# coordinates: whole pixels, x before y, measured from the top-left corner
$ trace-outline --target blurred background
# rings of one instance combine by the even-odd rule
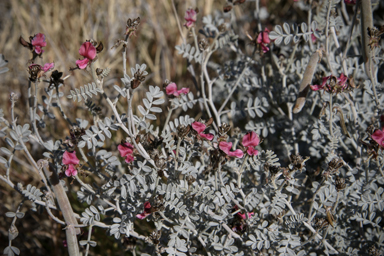
[[[111,49],[118,39],[124,39],[125,25],[128,18],[141,18],[141,23],[135,36],[130,38],[128,47],[127,64],[128,69],[137,64],[146,64],[149,75],[144,83],[135,91],[134,104],[140,104],[148,85],[156,85],[161,87],[165,79],[176,82],[179,88],[187,87],[194,91],[191,75],[187,70],[187,61],[178,54],[174,47],[182,42],[171,0],[112,0],[108,1],[98,0],[0,0],[0,51],[8,62],[9,72],[0,75],[0,106],[4,111],[5,117],[9,118],[10,105],[9,96],[11,92],[17,93],[19,99],[15,112],[20,124],[29,123],[27,104],[28,74],[26,70],[28,61],[31,57],[31,52],[18,43],[20,35],[28,41],[29,37],[39,33],[45,34],[47,45],[44,49],[43,58],[35,61],[39,64],[55,61],[55,69],[71,76],[60,89],[66,95],[62,99],[63,107],[71,118],[79,117],[86,119],[91,116],[82,102],[78,103],[66,98],[70,91],[92,81],[88,73],[80,70],[70,71],[70,67],[76,67],[75,61],[82,58],[78,53],[81,44],[86,40],[92,39],[104,43],[104,49],[98,56],[97,67],[112,69],[105,81],[107,95],[117,95],[113,88],[114,84],[121,85],[122,69],[122,47]],[[12,243],[21,250],[21,255],[68,255],[62,243],[65,239],[64,227],[53,221],[46,212],[38,213],[29,210],[30,203],[26,202],[21,211],[27,213],[24,218],[15,222],[20,234]],[[261,18],[262,26],[270,29],[287,19],[298,22],[307,21],[306,13],[294,8],[293,0],[286,1],[274,0],[260,0],[260,6],[263,14]],[[254,17],[255,1],[247,1],[242,4],[234,6],[231,12],[224,16],[239,36],[239,46],[248,51],[246,32],[253,35],[257,32],[257,23]],[[8,244],[8,232],[12,219],[4,216],[7,211],[15,211],[22,199],[20,195],[0,181],[0,253]],[[182,26],[186,9],[190,7],[199,9],[196,26],[198,31],[202,24],[202,17],[215,12],[223,12],[223,8],[228,5],[227,0],[174,0],[175,10]],[[125,252],[127,245],[132,245],[134,241],[115,240],[100,229],[93,230],[93,239],[99,244],[90,251],[90,255],[131,255],[131,251]],[[40,187],[41,183],[38,176],[34,176],[29,163],[20,151],[15,157],[12,169],[13,181]],[[65,139],[69,134],[69,128],[62,118],[58,110],[53,108],[56,120],[48,121],[45,129],[41,130],[41,134],[44,138]],[[152,228],[143,219],[137,226],[142,229],[136,231],[147,236]],[[31,149],[36,160],[42,157],[42,149],[32,143]],[[70,189],[70,200],[74,203],[78,186],[74,183]],[[182,33],[189,43],[193,41],[187,29],[182,27]],[[73,205],[75,211],[80,212],[88,205]],[[157,122],[158,127],[164,122],[165,116],[159,116]],[[92,102],[102,103],[101,97],[93,97]],[[116,144],[122,139],[121,134],[115,134]],[[0,174],[5,175],[4,165],[0,165]],[[41,82],[40,95],[44,95],[44,87]],[[104,116],[109,114],[107,108],[102,110]],[[193,118],[197,115],[196,111],[189,113]],[[86,232],[79,240],[86,239]],[[195,71],[199,74],[199,67],[195,66]],[[0,140],[0,146],[5,146],[4,142]],[[139,248],[144,245],[136,241]]]

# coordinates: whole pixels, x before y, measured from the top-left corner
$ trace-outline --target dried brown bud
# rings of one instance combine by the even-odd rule
[[[219,127],[219,132],[220,136],[221,136],[228,133],[228,132],[231,128],[231,126],[225,123],[223,123],[222,126]]]
[[[339,191],[345,189],[346,185],[345,183],[345,179],[343,178],[339,178],[341,177],[337,176],[335,182],[336,190]]]
[[[324,218],[315,218],[314,221],[314,225],[316,229],[320,229],[328,226],[329,224],[329,222]]]
[[[97,53],[100,53],[103,49],[104,47],[101,41],[96,48]]]
[[[183,138],[187,136],[191,128],[189,124],[188,126],[181,125],[177,127],[177,131],[178,137],[182,139]]]
[[[224,12],[226,13],[232,10],[232,6],[230,5],[226,6],[224,6],[223,9]]]

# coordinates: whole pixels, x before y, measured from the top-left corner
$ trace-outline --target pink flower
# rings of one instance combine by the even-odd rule
[[[132,163],[130,162],[134,161],[133,151],[134,147],[129,143],[128,142],[118,145],[118,149],[121,156],[121,157],[125,157],[125,162],[128,163]]]
[[[68,177],[77,175],[77,171],[74,166],[74,165],[78,165],[80,161],[79,160],[76,155],[76,153],[75,151],[71,153],[72,152],[65,151],[63,155],[62,162],[62,164],[67,165],[67,169],[66,169],[65,173]]]
[[[257,151],[254,147],[260,144],[260,140],[258,136],[254,131],[248,133],[243,137],[242,144],[243,146],[247,147],[247,153],[252,156],[257,155],[258,153],[258,149]]]
[[[66,165],[73,164],[71,165],[76,165],[80,162],[76,155],[76,152],[75,151],[71,153],[72,152],[65,151],[63,155],[62,164]]]
[[[188,28],[193,27],[196,21],[196,17],[197,15],[196,11],[190,8],[186,11],[184,19],[185,17],[186,23],[183,25]]]
[[[206,128],[206,125],[202,123],[198,122],[194,122],[193,124],[192,122],[192,128],[197,132],[199,136],[208,140],[212,140],[214,137],[214,135],[210,133],[206,134],[203,133]]]
[[[225,153],[229,156],[233,157],[242,158],[243,156],[243,152],[239,149],[238,149],[234,151],[230,151],[232,147],[232,143],[230,142],[221,141],[219,144],[219,148]]]
[[[184,94],[190,93],[189,92],[189,88],[183,88],[179,90],[177,90],[177,85],[175,83],[171,83],[166,86],[166,94],[169,95],[173,95],[177,97],[178,96],[183,93]]]
[[[70,177],[71,176],[75,176],[77,175],[77,171],[73,165],[71,164],[69,164],[67,170],[65,172],[66,176]]]
[[[90,61],[92,61],[96,56],[96,49],[91,42],[84,42],[81,46],[79,50],[79,54],[85,58],[81,60],[77,60],[76,62],[77,66],[81,69],[85,69]]]
[[[265,29],[265,30],[258,35],[257,39],[257,43],[261,45],[263,52],[265,53],[269,51],[269,48],[265,45],[270,43],[269,34],[270,31],[266,28]]]
[[[245,220],[246,218],[246,217],[245,213],[238,212],[237,214],[240,218]],[[248,218],[250,219],[254,214],[255,213],[252,212],[248,213]]]
[[[42,54],[40,53],[44,52],[41,47],[45,47],[46,46],[45,35],[41,33],[37,33],[39,34],[35,35],[31,42],[34,48],[34,51],[38,54]]]
[[[46,63],[43,67],[43,71],[46,72],[47,72],[53,69],[55,65],[53,61],[52,63]]]
[[[144,203],[144,212],[136,215],[137,218],[142,219],[146,218],[147,216],[151,214],[151,205],[148,201]]]
[[[340,76],[340,77],[329,76],[325,77],[322,78],[322,84],[320,85],[310,85],[310,86],[313,91],[317,91],[323,89],[327,91],[328,92],[338,92],[343,90],[347,88],[348,86],[348,84],[346,83],[348,79],[349,78],[342,73]],[[327,82],[331,81],[332,78],[336,79],[336,84],[333,86],[332,86]]]
[[[374,140],[382,147],[384,147],[384,127],[383,130],[379,130],[379,129],[374,132],[371,136],[373,140]]]
[[[356,4],[356,0],[344,0],[344,3],[347,4]]]

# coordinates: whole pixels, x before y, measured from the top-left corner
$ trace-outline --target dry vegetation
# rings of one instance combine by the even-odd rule
[[[67,96],[70,90],[90,82],[90,78],[86,72],[77,71],[69,71],[69,67],[75,67],[75,61],[80,58],[78,51],[81,44],[88,39],[102,41],[106,50],[100,54],[97,65],[101,67],[109,67],[112,71],[105,84],[107,88],[120,83],[122,61],[120,48],[111,50],[117,39],[123,38],[125,22],[129,18],[141,17],[141,24],[136,37],[132,37],[129,42],[128,61],[129,66],[146,63],[150,74],[146,81],[146,85],[152,84],[161,85],[165,79],[170,79],[183,87],[194,87],[186,68],[186,61],[176,53],[175,46],[182,42],[171,0],[112,0],[108,1],[96,0],[89,1],[69,0],[49,0],[45,1],[29,0],[1,0],[0,5],[0,50],[9,62],[10,71],[1,75],[0,88],[0,97],[1,107],[7,116],[9,109],[9,96],[11,92],[17,93],[19,98],[16,114],[21,124],[26,117],[27,87],[28,75],[26,71],[27,62],[31,54],[17,42],[21,34],[27,40],[29,36],[40,32],[46,34],[47,46],[44,50],[44,62],[55,62],[55,69],[64,72],[64,76],[71,74],[70,78],[66,80],[63,91]],[[14,241],[14,245],[20,248],[22,255],[67,255],[62,243],[65,237],[62,227],[50,219],[46,212],[42,214],[27,211],[19,230],[19,237]],[[22,198],[16,192],[0,183],[0,251],[7,246],[9,219],[5,217],[5,213],[14,209]],[[225,1],[203,0],[175,0],[176,11],[181,23],[183,23],[184,12],[189,7],[199,7],[198,24],[202,17],[216,10],[222,11]],[[115,240],[99,230],[94,237],[100,244],[89,254],[94,255],[118,255],[111,250],[119,251],[121,255],[126,255]],[[242,19],[243,12],[253,11],[253,3],[246,3],[240,7],[236,7],[234,12],[238,21],[238,32],[245,48],[245,31],[252,31],[254,22]],[[23,183],[39,184],[38,176],[25,175],[23,171],[30,168],[25,157],[20,153],[14,159],[18,166],[14,166],[16,179]],[[64,121],[57,115],[58,120],[47,127],[53,137],[64,139],[68,134],[68,129]],[[285,1],[269,1],[272,20],[279,16],[279,12],[286,12],[293,3]],[[67,100],[64,106],[74,116],[83,116],[87,113],[83,103],[77,103]],[[43,152],[31,148],[36,157]],[[188,36],[188,29],[182,28],[184,38]],[[268,1],[261,1],[261,5],[265,6]],[[143,232],[148,228],[144,227]]]

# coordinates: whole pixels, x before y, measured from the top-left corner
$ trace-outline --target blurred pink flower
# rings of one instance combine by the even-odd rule
[[[214,135],[210,133],[206,134],[203,133],[206,128],[206,125],[202,123],[198,122],[194,122],[193,124],[192,122],[192,128],[197,132],[199,136],[208,140],[212,140],[214,137]]]
[[[147,217],[147,216],[151,214],[151,205],[148,201],[144,203],[144,209],[143,213],[138,214],[135,216],[139,219],[143,219]]]
[[[269,48],[265,45],[268,44],[271,42],[269,38],[269,32],[270,32],[266,27],[265,30],[258,35],[257,39],[257,43],[261,45],[263,52],[265,53],[269,51]]]
[[[245,147],[247,147],[247,153],[252,156],[257,155],[258,153],[258,149],[257,151],[254,147],[260,144],[260,140],[257,134],[253,131],[248,133],[243,137],[242,144]]]
[[[46,63],[43,67],[44,72],[47,72],[53,69],[55,65],[53,61],[52,63]]]
[[[193,27],[196,21],[196,17],[197,15],[196,11],[190,8],[186,11],[184,19],[185,17],[186,23],[183,25],[188,28]]]
[[[183,88],[179,90],[177,90],[177,85],[175,83],[171,83],[166,86],[166,94],[169,95],[173,95],[177,97],[178,96],[183,93],[183,94],[187,94],[189,92],[189,88]]]
[[[128,163],[132,163],[130,162],[134,161],[133,151],[134,147],[129,143],[128,142],[118,145],[118,149],[121,156],[121,157],[125,157],[125,162]]]
[[[384,127],[383,130],[379,130],[379,129],[374,132],[371,137],[372,137],[372,139],[376,141],[380,146],[380,147],[384,147]]]
[[[356,4],[356,0],[344,0],[344,3],[347,4]]]
[[[225,153],[229,156],[233,157],[242,158],[243,156],[243,152],[239,149],[238,149],[234,151],[230,151],[232,147],[232,143],[230,142],[221,141],[219,144],[219,148]]]
[[[92,61],[96,56],[96,49],[91,42],[84,42],[81,46],[79,50],[79,54],[85,58],[81,60],[77,60],[76,62],[77,66],[81,69],[85,69],[90,61]]]
[[[45,35],[41,33],[39,33],[35,35],[31,42],[34,48],[34,51],[38,54],[40,54],[45,51],[40,47],[44,47],[46,46]]]

